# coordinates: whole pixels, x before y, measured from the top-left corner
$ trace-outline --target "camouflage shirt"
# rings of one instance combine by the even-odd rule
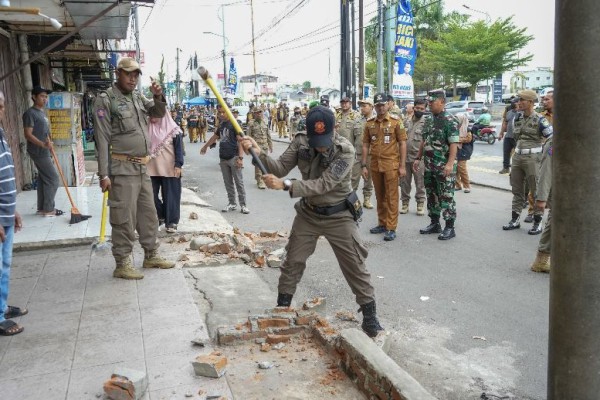
[[[264,151],[268,151],[268,149],[272,148],[272,141],[270,135],[268,131],[268,126],[266,121],[261,119],[260,121],[254,119],[247,129],[247,135],[253,138],[261,149]]]
[[[448,160],[451,143],[459,143],[459,137],[458,122],[457,118],[445,111],[437,115],[433,115],[425,120],[423,131],[423,139],[424,143],[423,152],[425,163],[427,169],[439,169],[444,167]]]

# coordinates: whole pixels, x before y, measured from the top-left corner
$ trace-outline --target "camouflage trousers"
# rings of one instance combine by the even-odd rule
[[[424,174],[424,182],[426,193],[428,214],[431,219],[439,219],[441,215],[445,221],[454,221],[456,218],[456,204],[454,198],[454,193],[456,177],[454,173],[447,177],[443,177],[443,169],[431,169],[426,167]]]

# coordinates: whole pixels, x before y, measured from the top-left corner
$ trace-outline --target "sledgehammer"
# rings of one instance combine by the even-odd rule
[[[223,98],[217,90],[214,82],[207,69],[203,67],[199,67],[197,71],[200,76],[209,87],[216,97],[218,102],[225,111],[228,118],[234,127],[236,132],[239,136],[243,137],[245,136],[243,131],[226,103]],[[255,163],[264,175],[269,173],[259,158],[252,147],[248,150],[252,157]]]

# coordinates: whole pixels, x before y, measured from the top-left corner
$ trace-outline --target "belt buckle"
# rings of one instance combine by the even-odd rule
[[[127,156],[127,161],[133,163],[142,164],[142,158],[140,157],[131,156]]]

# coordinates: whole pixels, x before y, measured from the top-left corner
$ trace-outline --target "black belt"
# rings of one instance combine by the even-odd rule
[[[347,203],[344,201],[336,205],[322,207],[314,206],[304,199],[303,198],[303,202],[309,209],[317,214],[322,215],[329,216],[348,209]]]

